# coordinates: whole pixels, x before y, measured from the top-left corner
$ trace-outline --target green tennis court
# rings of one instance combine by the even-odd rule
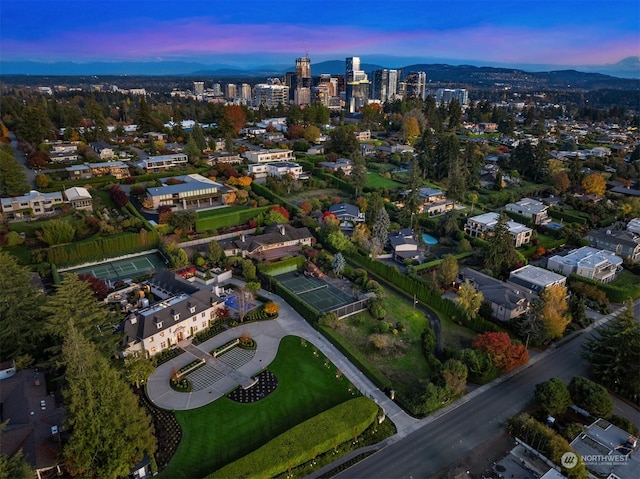
[[[130,279],[136,276],[167,268],[162,257],[159,253],[148,253],[143,255],[121,260],[109,261],[94,265],[85,267],[67,270],[67,271],[75,274],[90,274],[98,278],[108,282],[113,282],[125,279]]]
[[[354,298],[339,289],[319,278],[294,272],[291,272],[276,276],[276,279],[287,289],[294,293],[314,308],[320,312],[330,311],[334,309],[354,302]]]

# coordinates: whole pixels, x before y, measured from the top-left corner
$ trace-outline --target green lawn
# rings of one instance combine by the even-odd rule
[[[403,186],[402,184],[391,179],[385,178],[376,172],[367,172],[367,180],[365,184],[365,187],[377,189],[394,189],[399,188]]]
[[[75,215],[68,215],[57,218],[44,219],[33,221],[15,222],[9,223],[9,230],[18,232],[19,233],[25,233],[29,237],[36,237],[36,231],[41,230],[46,225],[56,220],[62,220],[71,223],[75,227],[79,223],[83,223],[84,219],[76,217]]]
[[[310,344],[302,345],[299,337],[288,336],[282,339],[276,359],[268,368],[278,377],[279,387],[270,395],[261,401],[250,404],[242,404],[234,402],[225,397],[198,409],[175,412],[182,429],[183,437],[177,451],[168,466],[159,475],[159,479],[201,478],[249,453],[294,426],[353,397],[349,391],[350,383],[344,378],[336,379],[336,369],[332,364],[328,368],[324,365],[325,359],[320,352],[314,355],[314,347]]]
[[[636,298],[640,297],[640,281],[637,275],[625,269],[618,275],[614,281],[610,283],[610,285],[625,289],[629,298]]]
[[[198,212],[198,218],[206,218],[216,216],[229,214],[238,211],[243,211],[251,208],[245,205],[235,205],[231,206],[217,208],[209,210],[201,211]]]

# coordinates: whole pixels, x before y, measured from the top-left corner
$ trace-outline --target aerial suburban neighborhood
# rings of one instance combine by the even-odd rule
[[[305,52],[279,75],[187,74],[180,76],[0,76],[0,477],[163,478],[329,477],[540,478],[634,478],[640,469],[638,438],[640,423],[640,117],[639,80],[577,72],[529,73],[515,69],[418,64],[396,69],[366,64],[357,55],[315,65]]]

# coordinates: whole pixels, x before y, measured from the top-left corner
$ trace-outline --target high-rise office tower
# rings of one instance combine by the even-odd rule
[[[214,83],[212,87],[212,91],[214,96],[223,96],[221,84],[219,83]]]
[[[232,99],[236,97],[237,95],[237,88],[236,84],[228,83],[226,86],[226,92],[225,97],[228,99]]]
[[[394,98],[397,93],[398,75],[398,70],[392,70],[382,69],[380,70],[375,70],[372,75],[371,88],[371,95],[373,99],[377,99],[384,103]]]
[[[202,81],[195,81],[193,82],[193,86],[194,94],[197,95],[203,95],[204,93],[204,82]]]
[[[405,82],[406,84],[406,89],[405,93],[407,97],[417,98],[425,100],[426,96],[426,88],[427,76],[425,72],[412,72],[407,75]]]
[[[345,98],[346,108],[349,113],[353,113],[358,112],[361,108],[367,104],[369,96],[370,84],[366,73],[360,69],[360,57],[346,57],[345,71],[346,93]]]
[[[241,86],[240,91],[240,95],[241,99],[247,101],[251,100],[252,96],[252,89],[250,85],[244,82]]]
[[[447,89],[441,88],[436,91],[436,101],[439,105],[440,103],[449,104],[453,98],[457,99],[460,105],[466,105],[468,102],[468,91],[465,89]]]
[[[312,84],[311,69],[311,63],[307,54],[305,57],[297,58],[296,61],[294,95],[294,103],[298,105],[307,105],[311,104],[311,88]]]

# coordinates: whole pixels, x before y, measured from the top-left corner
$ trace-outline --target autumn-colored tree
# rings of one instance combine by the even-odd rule
[[[245,125],[247,120],[245,111],[241,106],[237,105],[227,105],[224,109],[226,115],[230,121],[233,127],[236,136]]]
[[[225,204],[229,205],[234,203],[236,199],[236,195],[235,192],[231,191],[229,193],[223,194],[223,200],[225,203]]]
[[[568,310],[567,295],[567,287],[560,285],[553,285],[548,287],[541,293],[540,298],[542,301],[542,319],[549,339],[556,339],[562,337],[564,331],[571,320]]]
[[[299,208],[307,215],[313,211],[313,205],[308,201],[303,201],[303,202],[299,204]]]
[[[35,178],[35,182],[37,187],[40,188],[46,188],[49,184],[49,178],[44,174],[37,174]]]
[[[437,274],[439,283],[441,287],[446,288],[450,286],[454,282],[459,270],[457,259],[451,254],[447,254],[443,256],[442,261],[439,266]]]
[[[77,277],[82,281],[88,283],[90,288],[94,295],[96,299],[102,300],[107,297],[108,292],[108,288],[104,280],[98,278],[91,274],[81,274]]]
[[[592,194],[600,196],[604,195],[606,188],[606,181],[604,177],[599,173],[593,173],[588,175],[582,180],[581,185],[585,193]]]
[[[314,125],[310,125],[305,128],[304,133],[304,138],[310,143],[314,143],[317,141],[321,134],[319,128]]]
[[[415,117],[411,116],[403,118],[402,129],[402,134],[404,138],[407,143],[411,143],[420,133],[420,129],[418,121]]]
[[[279,309],[279,305],[276,303],[272,301],[271,301],[264,305],[264,311],[267,315],[272,316],[276,315],[278,313]]]
[[[458,304],[470,318],[475,317],[480,309],[483,299],[483,294],[479,291],[468,281],[464,281],[460,286],[456,300]]]
[[[305,129],[302,125],[293,125],[289,127],[288,127],[286,135],[288,139],[295,140],[300,139],[304,137]]]
[[[569,177],[566,171],[560,171],[553,176],[552,179],[553,186],[560,192],[565,192],[570,188],[571,184]]]
[[[286,220],[290,220],[290,215],[287,209],[280,205],[273,205],[269,210],[269,212],[276,212],[282,215]]]
[[[119,185],[114,185],[110,188],[109,192],[111,200],[119,207],[124,207],[129,201],[127,194],[121,189]]]
[[[39,168],[44,166],[48,164],[51,160],[49,153],[44,151],[37,150],[28,155],[28,163],[31,168]]]
[[[524,345],[512,343],[511,339],[507,333],[499,332],[486,332],[476,336],[472,344],[473,348],[477,349],[487,354],[497,368],[504,372],[509,371],[528,362],[529,358],[529,354]]]

